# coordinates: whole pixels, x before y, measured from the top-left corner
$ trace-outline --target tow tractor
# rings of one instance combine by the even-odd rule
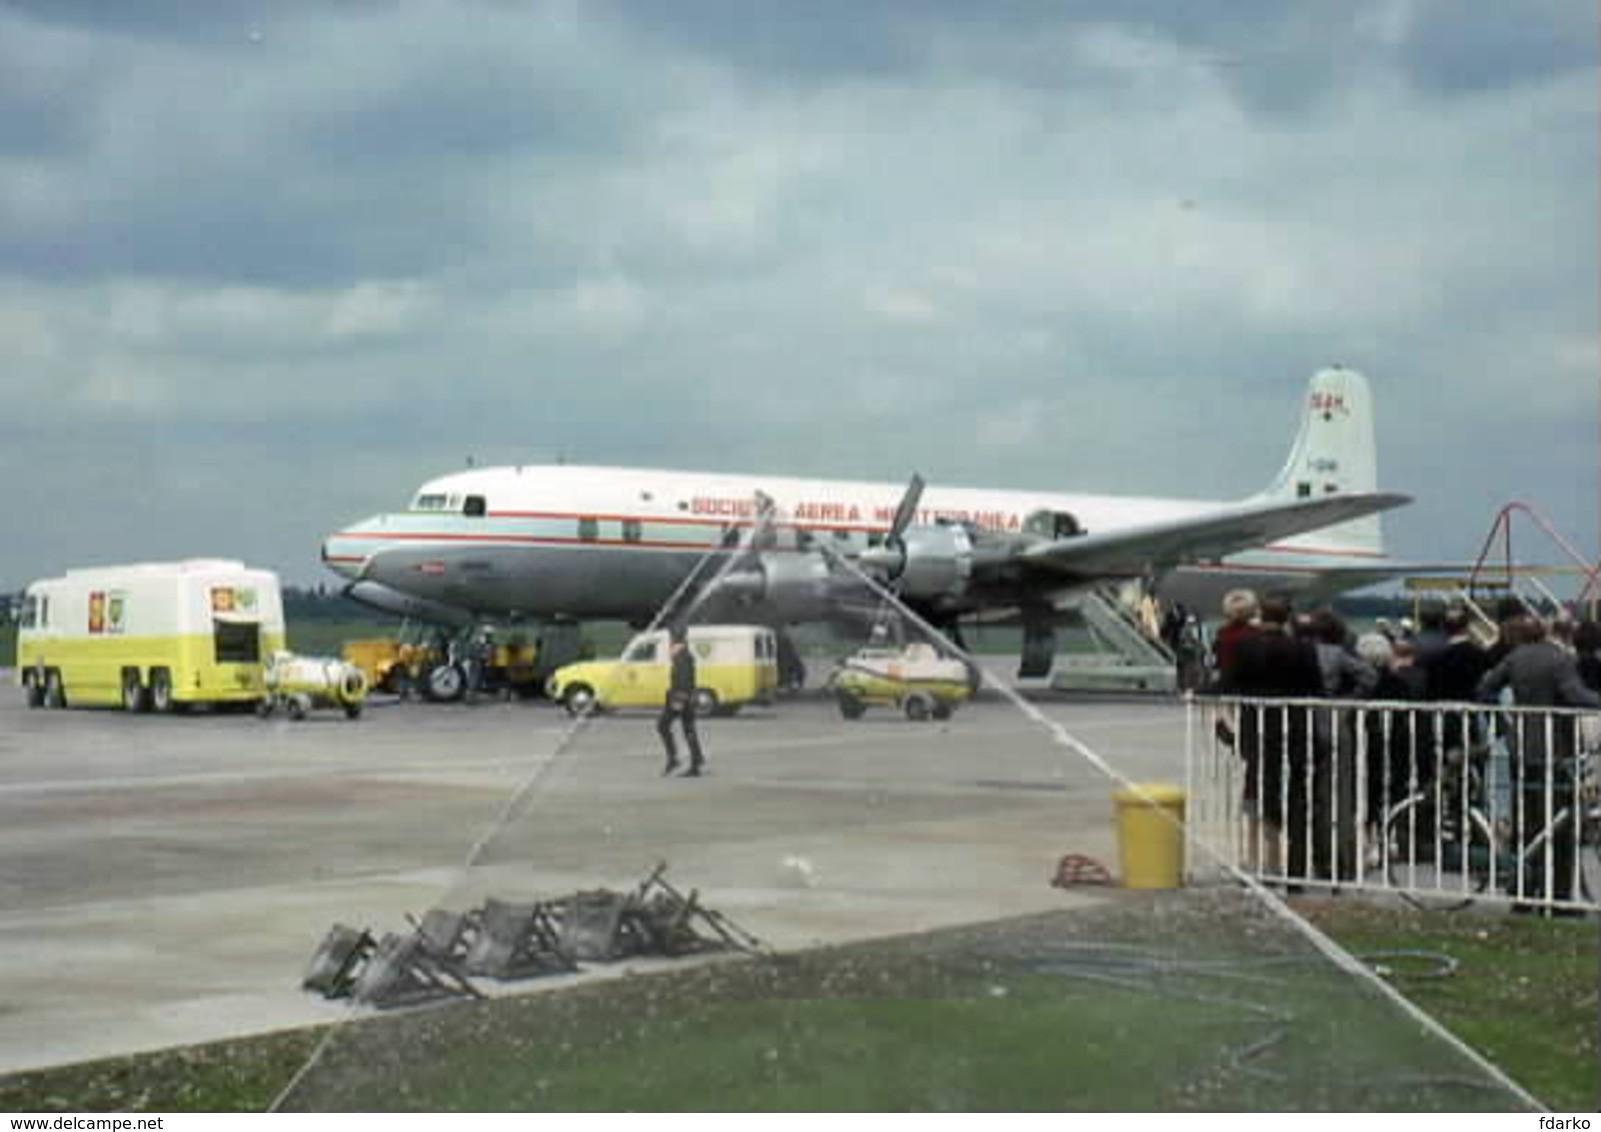
[[[913,721],[949,718],[955,709],[967,700],[971,693],[967,666],[960,660],[942,657],[932,645],[918,641],[901,648],[866,647],[845,659],[831,675],[828,684],[845,719],[859,719],[870,706],[893,707]]]
[[[498,627],[487,623],[452,632],[443,627],[412,623],[404,624],[397,638],[347,641],[342,656],[365,671],[370,685],[384,692],[406,696],[414,692],[433,702],[454,702],[474,693],[524,698],[538,695],[552,670],[578,659],[583,645],[578,624],[570,622],[550,622],[540,627],[531,641],[524,626]]]

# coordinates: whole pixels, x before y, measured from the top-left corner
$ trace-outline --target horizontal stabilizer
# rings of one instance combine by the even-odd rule
[[[1404,505],[1411,499],[1399,493],[1338,494],[1310,500],[1246,502],[1196,515],[1110,531],[1061,538],[1029,547],[1021,555],[1023,563],[1070,578],[1131,577],[1160,573],[1182,564],[1209,560]]]

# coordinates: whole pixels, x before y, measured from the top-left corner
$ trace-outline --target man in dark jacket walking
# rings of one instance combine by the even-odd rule
[[[657,729],[665,748],[666,760],[663,775],[670,774],[679,766],[672,728],[673,720],[679,720],[689,749],[690,764],[683,777],[701,776],[704,759],[696,729],[695,695],[697,675],[693,653],[688,646],[685,630],[675,627],[670,634],[670,682],[663,708],[658,718]]]

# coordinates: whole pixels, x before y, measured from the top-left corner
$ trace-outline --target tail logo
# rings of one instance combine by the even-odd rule
[[[1320,391],[1314,391],[1311,395],[1311,408],[1313,412],[1321,413],[1325,422],[1331,421],[1335,413],[1345,416],[1349,416],[1350,411],[1343,394]]]

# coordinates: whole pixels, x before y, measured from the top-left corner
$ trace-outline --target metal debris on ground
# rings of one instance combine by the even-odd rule
[[[346,997],[350,994],[358,974],[369,958],[376,944],[370,933],[335,923],[312,956],[302,980],[302,989],[319,993],[330,999]]]
[[[1068,854],[1061,858],[1051,882],[1052,887],[1065,888],[1079,886],[1108,886],[1113,884],[1113,879],[1108,869],[1096,859],[1080,854]]]
[[[698,891],[681,892],[665,879],[666,863],[659,864],[633,891],[587,890],[558,900],[518,903],[489,897],[481,907],[463,913],[433,908],[405,934],[388,934],[376,943],[372,934],[336,923],[312,957],[301,986],[330,999],[346,998],[382,1009],[453,997],[483,997],[468,976],[510,980],[577,971],[579,960],[606,962],[641,956],[676,957],[723,950],[760,951],[762,943],[719,912],[701,904]]]
[[[463,954],[463,966],[467,973],[507,980],[578,970],[576,955],[563,946],[553,904],[543,902],[512,903],[490,897],[475,915],[475,931]]]
[[[673,957],[729,949],[751,952],[761,949],[760,941],[735,925],[722,914],[701,904],[697,890],[685,894],[665,880],[666,864],[661,862],[632,892],[625,894],[603,889],[579,892],[563,902],[561,942],[564,949],[577,958],[603,962],[644,955]]]
[[[354,1000],[380,1009],[414,1005],[445,998],[483,998],[482,994],[450,961],[437,955],[420,927],[408,934],[389,933],[383,937],[355,979],[351,994]]]

